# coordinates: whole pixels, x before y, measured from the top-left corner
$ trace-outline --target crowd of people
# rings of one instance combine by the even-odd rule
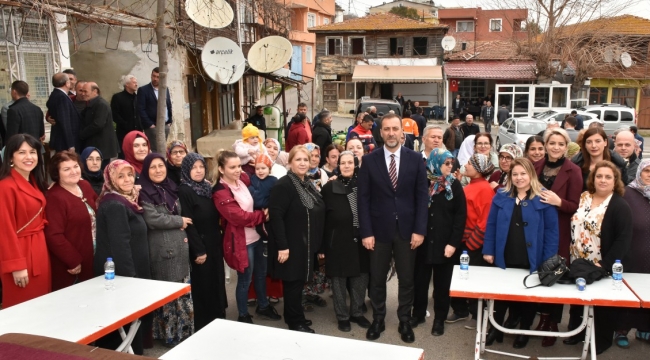
[[[468,328],[476,328],[477,300],[449,297],[452,274],[464,250],[470,255],[470,265],[536,270],[545,260],[558,253],[569,263],[582,258],[609,273],[615,260],[622,260],[627,272],[650,273],[646,236],[650,231],[650,160],[640,160],[641,149],[630,130],[617,131],[611,151],[609,138],[598,124],[580,131],[574,143],[567,130],[552,125],[539,136],[531,136],[523,150],[512,143],[495,150],[491,133],[480,131],[469,114],[462,126],[456,118],[448,130],[389,113],[379,117],[374,108],[360,114],[349,129],[345,147],[331,143],[331,112],[322,111],[312,125],[304,103],[288,124],[284,151],[278,139],[263,138],[264,122],[259,111],[242,127],[242,138],[218,154],[211,179],[206,160],[179,140],[172,139],[158,153],[150,136],[154,128],[138,110],[141,97],[135,78],[126,76],[116,106],[106,106],[93,82],[78,87],[76,99],[60,98],[70,87],[69,74],[55,74],[55,97],[64,110],[53,104],[45,116],[53,125],[51,145],[54,154],[45,170],[41,133],[18,132],[7,138],[0,173],[0,223],[0,265],[5,308],[103,274],[106,258],[113,258],[116,275],[191,284],[191,295],[185,295],[146,316],[133,344],[136,354],[154,338],[172,347],[217,318],[225,318],[227,302],[223,260],[238,274],[235,295],[238,322],[284,321],[291,330],[314,333],[305,314],[328,303],[321,295],[330,288],[338,330],[348,333],[353,323],[366,330],[366,339],[377,340],[386,329],[387,275],[394,266],[398,280],[398,332],[405,343],[415,342],[413,328],[425,323],[429,297],[433,298],[432,336],[444,336],[445,326],[465,320]],[[597,353],[613,345],[629,347],[627,333],[635,327],[637,339],[650,339],[650,313],[613,308],[596,308]],[[529,329],[540,312],[538,330],[557,331],[564,310],[562,305],[497,301],[494,317],[503,327]],[[122,341],[117,331],[97,341],[98,346],[114,348]],[[579,306],[570,306],[569,330],[579,326],[583,312]],[[487,345],[503,341],[504,334],[492,327],[487,334]],[[517,335],[513,347],[526,347],[530,336]],[[584,339],[584,332],[563,341],[574,345]],[[12,94],[27,93],[22,84],[13,83]],[[372,306],[372,320],[365,318],[367,296]],[[556,337],[544,337],[543,346],[554,346]],[[281,316],[273,305],[282,298],[284,308]],[[80,114],[75,105],[80,94],[85,107]],[[156,91],[155,69],[149,87]],[[433,278],[433,295],[428,291]]]

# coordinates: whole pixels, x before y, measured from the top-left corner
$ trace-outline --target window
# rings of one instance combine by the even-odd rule
[[[489,31],[492,32],[501,32],[502,30],[502,19],[490,19],[490,27]]]
[[[589,98],[589,104],[602,104],[607,102],[608,92],[608,88],[592,88],[590,89]]]
[[[365,38],[361,37],[350,37],[349,39],[350,51],[349,55],[364,55],[365,53]]]
[[[400,55],[404,55],[404,38],[390,38],[390,54],[391,56]]]
[[[307,63],[313,63],[312,46],[306,46],[305,51],[306,64]]]
[[[463,80],[459,82],[458,93],[461,94],[461,98],[465,101],[468,107],[478,107],[479,112],[482,104],[482,100],[485,96],[486,81],[484,80],[463,79]]]
[[[307,26],[308,28],[315,27],[316,25],[316,15],[312,13],[308,13],[307,16]]]
[[[343,55],[342,52],[342,46],[343,42],[342,37],[339,37],[335,38],[327,38],[327,55]]]
[[[456,32],[474,32],[474,21],[457,21],[456,24]]]
[[[621,121],[634,121],[634,116],[632,113],[632,112],[625,110],[621,110],[620,115],[621,113]]]
[[[428,42],[428,38],[426,37],[413,37],[413,48],[412,55],[415,56],[423,56],[427,55]]]
[[[515,19],[513,22],[513,31],[524,31],[526,30],[525,26],[526,28],[525,20],[523,19]]]
[[[568,89],[566,88],[559,88],[555,87],[557,88],[553,88],[552,101],[552,107],[566,107],[567,105],[567,95]],[[535,104],[536,108],[539,105]]]
[[[539,87],[535,88],[535,101],[536,105],[540,103],[542,107],[548,107],[550,103],[550,88],[546,87]]]
[[[612,94],[611,103],[613,103],[630,106],[631,107],[635,107],[636,103],[636,95],[637,89],[631,88],[613,88]]]
[[[607,121],[618,121],[619,116],[619,112],[615,110],[606,110],[604,113],[604,120]]]
[[[328,18],[324,18],[323,20],[323,24],[327,25],[328,24],[330,23],[330,19]]]

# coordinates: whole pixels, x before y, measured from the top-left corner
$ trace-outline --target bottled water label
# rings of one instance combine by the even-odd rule
[[[467,265],[469,264],[461,264],[460,266],[460,270],[463,271],[468,271],[469,266]]]
[[[613,280],[616,281],[622,281],[623,279],[623,274],[621,273],[613,273],[612,276]]]
[[[115,276],[115,273],[113,272],[107,272],[109,271],[105,272],[105,280],[114,280]]]

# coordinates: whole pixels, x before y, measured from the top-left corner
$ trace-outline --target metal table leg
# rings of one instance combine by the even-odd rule
[[[478,302],[477,321],[477,330],[475,346],[475,354],[474,359],[479,360],[481,355],[484,350],[484,344],[485,338],[483,333],[486,326],[486,320],[483,316],[483,311],[481,311],[483,304],[483,299],[478,298]]]
[[[585,340],[583,347],[581,359],[584,360],[587,358],[588,353],[591,347],[591,359],[596,360],[596,341],[595,336],[594,315],[594,311],[593,306],[585,306],[585,310],[583,315],[587,320]]]
[[[131,324],[128,334],[126,334],[123,327],[120,327],[118,331],[123,341],[120,345],[115,351],[121,352],[125,352],[130,354],[134,354],[131,344],[139,327],[141,323],[140,319],[135,319]]]

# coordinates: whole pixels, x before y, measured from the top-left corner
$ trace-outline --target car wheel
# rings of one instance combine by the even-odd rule
[[[501,147],[501,143],[499,137],[497,137],[496,140],[496,148],[498,152]]]

